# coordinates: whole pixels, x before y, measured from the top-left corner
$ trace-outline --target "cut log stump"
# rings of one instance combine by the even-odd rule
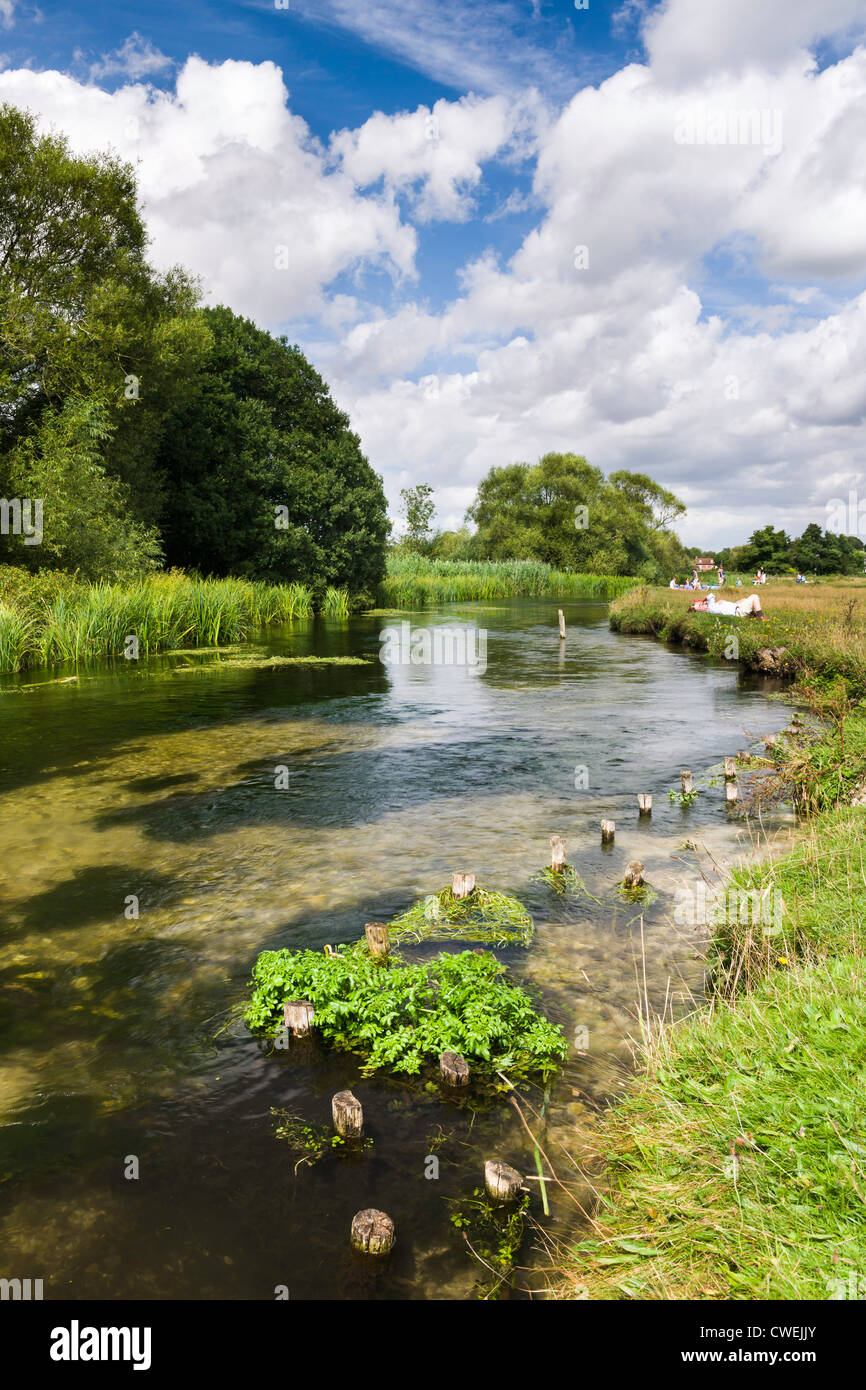
[[[380,1256],[389,1254],[394,1245],[396,1238],[394,1222],[386,1213],[370,1208],[358,1212],[353,1218],[351,1228],[351,1242],[353,1249],[361,1253]]]
[[[561,872],[565,869],[566,843],[564,838],[558,835],[554,835],[550,837],[551,855],[551,868],[553,872]]]
[[[452,875],[452,893],[455,900],[461,900],[467,897],[474,891],[476,883],[475,873],[455,872]]]
[[[558,610],[559,633],[561,641],[566,639],[566,627],[564,614],[563,610]]]
[[[689,769],[681,769],[681,788],[683,794],[689,794],[693,790],[692,781],[692,771]]]
[[[492,1200],[500,1202],[509,1202],[517,1199],[523,1185],[523,1178],[521,1174],[508,1164],[497,1161],[486,1161],[485,1166],[485,1186],[488,1194]]]
[[[388,927],[380,922],[373,922],[365,924],[365,934],[368,948],[372,957],[385,957],[389,954],[390,946]]]
[[[623,881],[623,886],[627,888],[633,888],[643,886],[644,882],[644,867],[641,862],[636,860],[628,862]]]
[[[312,1004],[307,1001],[290,1001],[284,1005],[284,1023],[290,1034],[296,1037],[306,1037],[311,1033],[314,1021],[314,1009]]]
[[[652,794],[638,794],[638,800],[639,810],[641,815],[650,815],[652,811]]]
[[[738,799],[738,789],[736,781],[727,781],[725,784],[725,792],[726,804],[735,804]]]
[[[463,1087],[468,1086],[470,1078],[470,1069],[468,1064],[462,1056],[450,1051],[445,1051],[440,1058],[440,1073],[443,1083],[452,1087]]]
[[[601,835],[603,843],[613,840],[615,833],[615,821],[605,819],[601,821]]]
[[[726,780],[735,780],[737,776],[737,759],[733,756],[726,756],[724,760],[724,773]]]
[[[346,1090],[335,1094],[332,1099],[332,1115],[334,1128],[337,1134],[344,1138],[361,1138],[363,1131],[363,1110],[360,1103],[350,1090]]]

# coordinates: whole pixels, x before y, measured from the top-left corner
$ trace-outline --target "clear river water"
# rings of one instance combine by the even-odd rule
[[[788,722],[773,681],[740,673],[737,666],[610,632],[604,603],[564,603],[569,637],[558,641],[555,601],[525,601],[401,615],[312,620],[263,634],[255,650],[268,655],[365,656],[369,665],[246,667],[205,652],[93,665],[64,685],[57,670],[0,680],[0,1244],[4,1277],[43,1278],[46,1298],[272,1299],[279,1285],[294,1299],[460,1299],[472,1297],[483,1270],[450,1219],[454,1203],[478,1187],[487,1157],[533,1172],[532,1147],[512,1106],[445,1098],[421,1081],[361,1076],[357,1058],[308,1047],[275,1054],[233,1017],[259,950],[350,942],[464,870],[525,902],[536,924],[533,943],[496,952],[571,1041],[570,1057],[547,1094],[527,1083],[518,1090],[543,1119],[544,1148],[579,1202],[591,1200],[578,1171],[591,1163],[593,1119],[629,1081],[640,993],[681,1015],[704,982],[699,930],[673,921],[674,890],[748,851],[754,831],[725,808],[723,787],[706,785],[711,766]],[[425,627],[461,623],[487,631],[486,670],[439,665],[386,666],[378,659],[380,629],[402,619]],[[362,1100],[371,1147],[302,1165],[275,1134],[275,1109],[327,1127],[332,1093],[348,1087]],[[350,1218],[367,1205],[389,1212],[399,1241],[387,1262],[366,1261],[349,1251]],[[532,876],[549,862],[552,833],[562,834],[588,893],[559,897]],[[531,1211],[554,1241],[580,1237],[579,1205],[553,1185],[549,1219],[534,1195]],[[530,1234],[511,1298],[544,1286],[549,1255]],[[643,911],[614,892],[630,858],[641,859],[655,896]],[[667,799],[685,765],[705,789],[688,808]],[[636,796],[654,793],[653,817],[639,820]],[[614,843],[600,844],[601,817],[617,821]],[[410,958],[443,948],[439,942],[406,949]],[[276,789],[276,768],[288,768],[288,788]],[[131,894],[139,898],[139,917],[125,915]]]

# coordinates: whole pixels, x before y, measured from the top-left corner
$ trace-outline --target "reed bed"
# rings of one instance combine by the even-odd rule
[[[417,554],[389,556],[387,576],[377,591],[381,607],[416,609],[443,603],[493,600],[518,597],[614,598],[626,592],[639,581],[629,577],[567,573],[537,561],[456,561],[431,559]]]
[[[273,585],[237,579],[207,580],[171,573],[152,576],[132,584],[78,585],[61,575],[54,584],[38,574],[29,587],[19,574],[10,576],[7,570],[0,578],[0,672],[13,673],[29,667],[123,655],[130,636],[137,638],[139,655],[180,647],[212,647],[245,640],[264,627],[308,616],[313,612],[313,592],[304,584]]]

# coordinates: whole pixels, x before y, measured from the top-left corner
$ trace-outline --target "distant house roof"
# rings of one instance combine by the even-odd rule
[[[710,569],[715,567],[716,561],[711,557],[699,557],[695,562],[698,569]]]

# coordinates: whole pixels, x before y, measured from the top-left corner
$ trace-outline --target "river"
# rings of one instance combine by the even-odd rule
[[[2,803],[0,827],[0,1120],[3,1276],[43,1278],[46,1298],[273,1299],[279,1286],[293,1299],[467,1299],[484,1272],[450,1219],[454,1203],[480,1184],[485,1158],[500,1158],[533,1173],[532,1148],[511,1105],[448,1101],[419,1082],[360,1077],[356,1058],[319,1051],[272,1053],[231,1017],[260,949],[346,942],[449,881],[452,869],[475,870],[480,883],[518,895],[536,921],[533,944],[497,953],[573,1043],[550,1094],[521,1085],[527,1103],[544,1113],[544,1148],[584,1200],[574,1166],[590,1153],[592,1118],[628,1081],[639,991],[681,1013],[703,980],[699,930],[672,921],[673,890],[750,846],[749,826],[726,811],[722,787],[708,787],[687,809],[667,799],[683,765],[700,781],[709,766],[788,722],[784,706],[767,698],[779,685],[706,658],[610,632],[605,604],[564,604],[569,637],[559,644],[555,602],[525,602],[304,622],[265,634],[255,650],[267,654],[369,657],[369,665],[242,667],[208,652],[95,665],[64,685],[56,671],[2,679],[0,696]],[[414,625],[465,624],[487,632],[486,670],[434,665],[384,666],[378,659],[381,627],[404,619]],[[274,1133],[274,1109],[327,1126],[332,1093],[348,1087],[362,1100],[371,1147],[300,1165]],[[351,1215],[373,1205],[395,1219],[399,1241],[387,1262],[365,1262],[348,1250]],[[532,876],[549,861],[549,836],[560,833],[589,893],[560,899]],[[613,890],[629,858],[640,858],[656,896],[642,915]],[[580,1233],[576,1204],[552,1187],[549,1220],[534,1196],[532,1212],[557,1239]],[[518,1289],[543,1285],[544,1256],[531,1236],[522,1249]],[[654,792],[653,817],[638,820],[636,793]],[[617,820],[613,845],[600,845],[601,817]],[[413,958],[442,946],[407,948]]]

